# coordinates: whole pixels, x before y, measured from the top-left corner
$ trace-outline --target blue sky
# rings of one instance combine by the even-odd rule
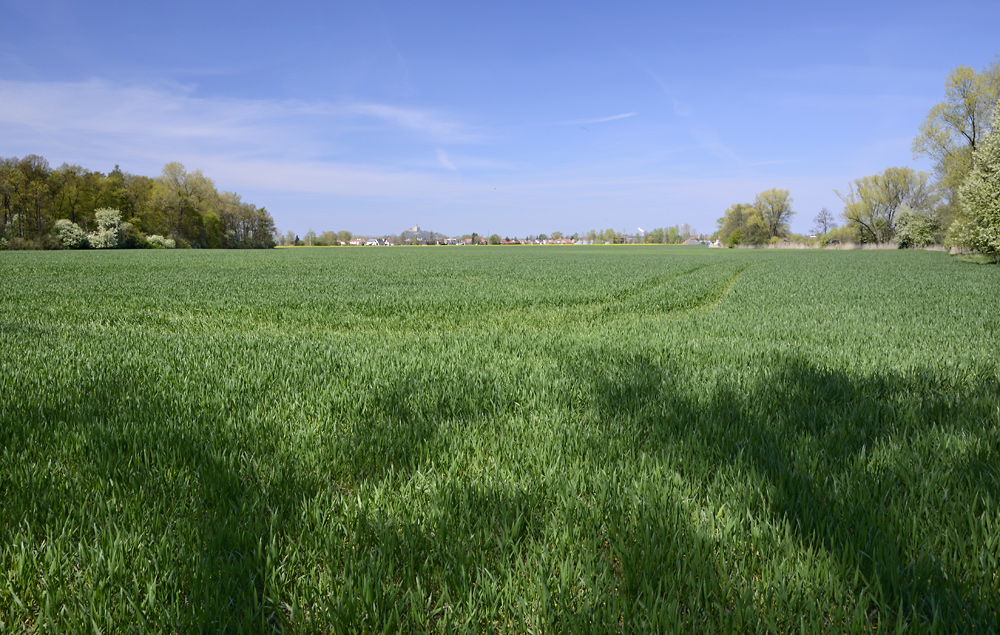
[[[1000,2],[629,2],[337,2],[96,2],[0,0],[0,156],[44,155],[54,167],[64,162],[107,173],[117,163],[127,172],[155,176],[171,160],[205,172],[217,185],[269,210],[281,230],[347,230],[363,234],[396,233],[415,224],[451,235],[476,231],[513,236],[610,228],[625,231],[686,223],[710,233],[727,207],[772,187],[790,190],[797,212],[792,229],[806,232],[819,209],[843,210],[834,190],[890,166],[930,167],[911,156],[911,141],[931,106],[943,97],[945,75],[958,64],[980,69],[1000,53]]]

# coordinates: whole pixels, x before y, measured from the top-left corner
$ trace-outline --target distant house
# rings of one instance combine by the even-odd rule
[[[683,244],[686,245],[700,245],[703,243],[698,239],[693,237],[686,240],[685,240]]]

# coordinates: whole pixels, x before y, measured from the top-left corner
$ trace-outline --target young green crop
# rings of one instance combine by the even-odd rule
[[[200,251],[0,253],[0,631],[515,632],[997,630],[1000,544],[1000,361],[1000,271],[927,252],[742,251],[648,247],[307,249],[245,253]]]

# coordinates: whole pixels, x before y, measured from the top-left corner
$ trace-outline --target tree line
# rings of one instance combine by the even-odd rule
[[[946,76],[944,100],[932,107],[912,143],[913,158],[926,157],[933,162],[933,175],[906,167],[888,167],[882,173],[858,178],[836,193],[843,202],[842,225],[838,226],[832,213],[824,207],[814,218],[814,231],[822,245],[832,241],[881,244],[894,243],[901,247],[920,247],[935,244],[965,248],[993,256],[1000,263],[1000,109],[996,108],[1000,94],[1000,56],[980,71],[961,65]],[[728,246],[755,245],[784,240],[790,236],[788,221],[795,213],[789,191],[773,189],[759,194],[753,203],[739,203],[730,207],[718,221],[717,239]]]
[[[245,201],[237,193],[217,190],[213,181],[198,170],[189,171],[180,163],[168,163],[157,178],[126,173],[117,166],[107,174],[64,163],[54,170],[42,156],[29,155],[24,157],[0,158],[0,248],[17,249],[187,247],[210,248],[269,248],[275,245],[274,222],[268,211]]]

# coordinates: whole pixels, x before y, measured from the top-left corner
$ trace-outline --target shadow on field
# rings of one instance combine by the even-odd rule
[[[829,552],[840,567],[840,580],[855,580],[854,596],[864,592],[869,596],[871,618],[881,623],[879,630],[899,622],[943,626],[948,631],[998,627],[998,611],[992,597],[997,585],[983,552],[991,550],[982,535],[986,528],[977,516],[991,513],[986,507],[1000,495],[1000,476],[995,466],[995,448],[980,444],[957,459],[941,459],[941,438],[974,439],[992,429],[1000,385],[994,377],[981,380],[971,388],[944,384],[929,372],[905,377],[889,373],[860,377],[822,369],[800,359],[784,359],[751,369],[732,369],[697,396],[683,379],[684,367],[654,362],[645,354],[599,350],[569,363],[590,396],[586,404],[604,425],[617,422],[625,437],[619,449],[629,461],[644,453],[654,455],[682,442],[686,458],[672,466],[686,478],[708,482],[721,466],[746,468],[761,481],[747,485],[765,492],[767,512],[778,522],[787,520],[801,544]]]
[[[362,630],[425,631],[430,623],[443,632],[673,632],[680,625],[754,624],[749,600],[738,604],[731,601],[741,593],[715,557],[713,540],[699,532],[681,530],[690,525],[690,513],[675,491],[663,490],[641,503],[616,497],[610,491],[600,506],[542,485],[525,489],[450,481],[434,493],[431,515],[417,523],[373,509],[359,516],[350,539],[365,556],[337,571],[346,593],[336,603],[330,598],[316,598],[315,605]],[[727,606],[714,613],[709,597],[722,597]]]
[[[457,365],[446,369],[436,366],[420,369],[401,368],[391,375],[379,376],[361,396],[355,416],[337,420],[346,430],[334,439],[332,453],[342,471],[341,478],[347,484],[383,479],[390,473],[407,475],[432,458],[440,427],[447,422],[460,422],[480,418],[486,413],[497,413],[498,404],[506,403],[499,382],[487,368],[477,368],[474,373],[457,371]]]
[[[179,426],[176,419],[163,421],[163,426],[133,427],[124,434],[107,425],[91,441],[114,465],[117,458],[127,465],[129,457],[155,454],[145,467],[133,462],[116,477],[130,480],[133,490],[157,492],[166,502],[169,518],[160,519],[160,527],[151,533],[155,543],[159,531],[174,534],[169,548],[174,549],[173,559],[182,578],[179,619],[181,629],[270,632],[280,630],[287,617],[279,571],[282,554],[295,536],[296,519],[306,498],[315,495],[320,486],[299,473],[295,461],[282,447],[280,430],[261,427],[254,431],[223,429],[224,412],[210,410]]]
[[[691,520],[690,491],[711,491],[716,475],[727,470],[743,479],[734,498],[778,527],[786,523],[797,545],[827,553],[837,569],[832,581],[806,580],[825,593],[842,584],[879,629],[936,623],[943,631],[997,630],[995,544],[985,542],[982,497],[1000,500],[996,442],[978,442],[995,434],[997,379],[962,381],[930,373],[850,375],[796,359],[768,360],[731,370],[696,363],[697,377],[680,360],[612,347],[585,347],[575,343],[543,353],[558,365],[541,367],[557,376],[545,391],[495,365],[389,369],[361,398],[345,426],[316,440],[318,460],[310,464],[298,456],[281,417],[265,418],[271,394],[234,409],[218,387],[161,404],[156,378],[137,372],[108,373],[79,389],[86,407],[60,409],[42,395],[10,410],[3,442],[13,447],[41,442],[73,474],[21,483],[0,479],[7,508],[27,510],[24,521],[32,528],[58,531],[67,499],[78,495],[95,507],[78,509],[74,531],[118,529],[149,541],[121,566],[146,582],[148,559],[168,577],[152,626],[174,631],[295,631],[288,602],[307,604],[316,628],[339,623],[374,630],[418,630],[448,619],[470,630],[542,631],[667,630],[681,622],[709,627],[763,627],[758,615],[769,612],[797,624],[794,610],[776,600],[763,607],[746,578],[773,565],[774,553],[742,567],[719,559],[715,535]],[[421,468],[452,468],[449,436],[507,421],[526,436],[496,460],[513,479],[503,484],[436,473],[419,513],[381,506],[351,487],[403,484]],[[681,484],[655,482],[636,490],[641,460]],[[545,412],[559,413],[570,432],[545,427]],[[314,546],[294,567],[285,563],[300,542]],[[82,610],[83,595],[63,598],[72,610]],[[326,574],[326,586],[297,583]],[[303,511],[324,517],[312,526]]]
[[[145,406],[158,401],[152,382],[118,381],[117,372],[109,372],[80,387],[88,399],[72,410],[37,407],[13,416],[25,430],[41,430],[33,437],[37,452],[59,458],[54,462],[67,467],[67,477],[25,483],[7,503],[26,511],[23,520],[44,546],[45,532],[65,526],[75,532],[67,556],[74,559],[76,550],[97,561],[76,561],[83,571],[60,573],[63,578],[81,576],[63,588],[45,583],[60,610],[61,629],[75,630],[103,624],[144,624],[149,628],[189,632],[272,632],[282,630],[287,617],[280,577],[280,553],[294,537],[303,499],[316,495],[322,485],[298,473],[295,461],[282,446],[283,431],[238,421],[240,415],[218,404],[160,404],[154,411]],[[95,607],[87,608],[88,593],[100,599]],[[101,565],[108,560],[119,563],[105,572]],[[109,580],[94,579],[95,575],[115,576]],[[154,601],[150,583],[159,593]]]

